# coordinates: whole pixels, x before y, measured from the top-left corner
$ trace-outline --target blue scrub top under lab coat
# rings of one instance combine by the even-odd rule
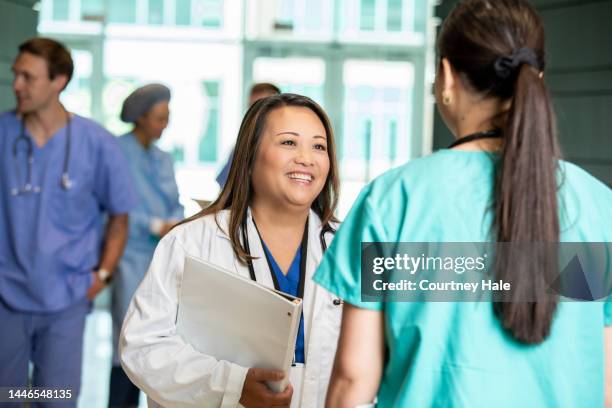
[[[42,188],[39,194],[31,193],[13,196],[11,190],[24,185],[28,169],[27,160],[27,143],[19,142],[17,156],[13,156],[13,148],[21,130],[21,121],[13,111],[0,114],[0,299],[16,310],[34,312],[47,312],[61,310],[83,299],[92,281],[91,271],[97,267],[100,257],[104,225],[103,214],[127,214],[136,201],[126,161],[115,137],[95,122],[77,115],[71,118],[71,141],[68,172],[74,186],[66,191],[60,184],[65,156],[67,128],[62,128],[42,147],[38,147],[26,128],[25,136],[33,142],[32,184]],[[16,166],[22,179],[17,180]]]
[[[298,292],[300,276],[301,250],[301,244],[298,249],[294,259],[289,268],[287,275],[284,275],[280,267],[263,241],[262,243],[267,256],[268,257],[280,289],[284,293],[297,297],[298,297]],[[304,323],[303,314],[301,315],[295,351],[295,363],[305,363],[304,344]]]

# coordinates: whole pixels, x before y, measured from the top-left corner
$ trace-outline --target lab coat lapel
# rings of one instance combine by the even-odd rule
[[[318,216],[311,209],[309,217],[308,244],[304,293],[304,299],[305,299],[303,311],[304,316],[305,344],[305,354],[308,358],[310,339],[314,319],[321,306],[320,301],[317,301],[317,294],[316,285],[312,279],[322,257],[322,250],[319,239],[321,228],[321,222]]]
[[[318,216],[311,210],[309,216],[308,242],[304,294],[305,301],[303,311],[304,315],[305,333],[305,352],[308,356],[308,347],[312,324],[314,318],[321,309],[321,302],[317,300],[317,287],[312,278],[323,256],[320,240],[321,222]],[[253,222],[250,207],[247,216],[247,232],[251,254],[254,258],[253,265],[257,282],[273,289],[274,285],[269,269],[259,235]],[[235,265],[236,271],[241,271],[247,269],[235,258]]]

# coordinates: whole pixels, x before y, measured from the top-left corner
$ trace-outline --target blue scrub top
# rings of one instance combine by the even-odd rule
[[[230,170],[234,155],[235,150],[233,148],[225,163],[223,167],[219,173],[216,178],[216,181],[222,190],[226,183],[229,175],[229,170]]]
[[[23,141],[15,145],[21,129],[21,121],[13,111],[0,114],[0,299],[13,309],[29,312],[48,312],[61,310],[83,299],[92,281],[91,271],[97,267],[100,257],[104,225],[104,214],[127,214],[136,201],[126,161],[115,137],[95,122],[77,115],[71,118],[71,141],[68,173],[74,185],[66,191],[60,184],[66,151],[67,129],[62,127],[43,147],[38,147],[26,128],[25,135],[33,144],[32,184],[41,187],[41,192],[12,196],[11,189],[24,186],[28,170],[27,159],[27,144]],[[17,155],[12,154],[14,146],[18,147]],[[17,166],[21,177],[17,179]]]
[[[159,238],[151,233],[150,226],[154,217],[166,221],[171,220],[178,221],[184,219],[184,210],[179,201],[179,196],[171,156],[153,144],[147,149],[143,147],[132,132],[118,138],[120,147],[128,160],[128,164],[134,184],[135,190],[139,198],[139,204],[131,210],[129,216],[129,237],[126,248],[126,252],[137,251],[141,253],[148,253],[149,262]]]
[[[262,241],[264,249],[272,267],[277,281],[279,285],[279,289],[283,292],[296,297],[298,296],[298,292],[300,277],[301,249],[301,244],[289,268],[287,275],[284,275],[271,253],[263,241]],[[295,363],[305,363],[304,346],[304,325],[303,312],[300,319],[300,321],[295,352]]]

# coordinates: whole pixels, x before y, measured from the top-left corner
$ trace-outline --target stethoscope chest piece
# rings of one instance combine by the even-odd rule
[[[16,196],[21,194],[36,193],[40,193],[42,189],[41,187],[32,183],[32,169],[34,161],[34,150],[32,140],[26,136],[25,131],[24,118],[21,121],[21,128],[19,136],[15,140],[13,146],[13,159],[15,163],[15,175],[17,179],[17,186],[10,189],[11,195]],[[64,159],[62,174],[60,182],[61,187],[65,190],[71,189],[74,184],[69,175],[68,170],[70,158],[71,132],[71,120],[70,115],[67,111],[66,135],[66,139]],[[25,143],[26,147],[27,161],[27,171],[25,180],[22,188],[20,190],[19,185],[22,181],[18,161],[18,148],[20,143]]]
[[[69,174],[65,172],[65,173],[62,174],[61,181],[61,187],[66,190],[70,190],[73,186],[74,183],[73,182],[70,178]]]

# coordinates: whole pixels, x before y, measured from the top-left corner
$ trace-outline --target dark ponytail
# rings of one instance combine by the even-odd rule
[[[510,106],[503,130],[501,156],[496,169],[494,226],[498,243],[516,243],[519,252],[497,251],[494,267],[496,278],[511,283],[511,290],[495,301],[493,307],[503,327],[519,342],[530,344],[542,342],[549,334],[558,301],[557,296],[548,294],[547,288],[557,270],[556,252],[550,251],[522,251],[535,243],[559,242],[559,227],[557,197],[557,173],[560,154],[556,135],[555,118],[550,98],[541,74],[544,67],[544,34],[542,22],[531,6],[525,0],[467,0],[458,5],[444,23],[438,41],[439,56],[446,58],[476,92],[510,101]]]
[[[559,228],[557,198],[557,159],[559,154],[556,136],[554,115],[550,99],[543,81],[536,70],[527,65],[522,65],[516,79],[514,95],[505,128],[500,161],[497,169],[495,222],[498,242],[508,242],[521,244],[555,242],[559,241]],[[548,336],[557,304],[557,297],[547,294],[547,289],[554,278],[558,268],[554,251],[525,248],[518,245],[516,254],[505,251],[496,258],[496,278],[510,283],[512,289],[502,301],[494,303],[494,309],[502,324],[517,340],[526,343],[540,343]],[[536,301],[526,303],[526,299]]]

